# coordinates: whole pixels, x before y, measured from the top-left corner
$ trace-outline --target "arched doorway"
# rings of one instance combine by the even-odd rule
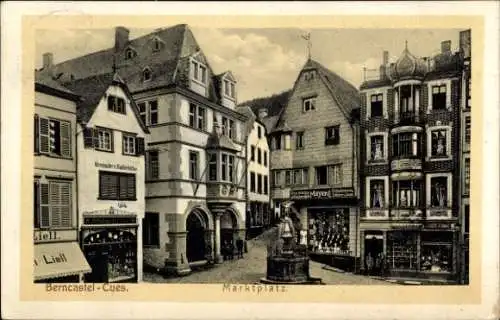
[[[220,238],[221,244],[223,245],[226,243],[232,244],[235,249],[237,237],[237,219],[234,212],[230,210],[226,210],[220,219],[220,231],[221,229]]]
[[[205,260],[207,255],[206,249],[207,245],[205,236],[207,228],[207,222],[208,220],[205,213],[198,209],[194,209],[188,216],[186,222],[186,229],[187,233],[186,240],[186,255],[189,263],[190,262]]]

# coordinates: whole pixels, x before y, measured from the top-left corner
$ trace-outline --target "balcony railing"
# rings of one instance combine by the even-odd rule
[[[423,210],[419,208],[393,208],[392,210],[391,208],[390,216],[392,220],[420,220],[423,218],[424,214],[423,215]]]
[[[415,111],[400,111],[396,116],[394,121],[395,125],[395,126],[410,125],[417,125],[422,123],[424,119],[425,113],[424,113],[420,111],[419,112]]]

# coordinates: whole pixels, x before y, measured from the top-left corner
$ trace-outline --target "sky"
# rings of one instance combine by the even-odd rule
[[[452,40],[452,50],[457,50],[460,29],[293,29],[289,28],[215,29],[191,27],[190,28],[216,74],[230,69],[238,81],[237,92],[239,102],[280,92],[290,89],[295,81],[298,73],[308,58],[307,41],[301,37],[310,31],[312,58],[338,74],[358,88],[363,80],[363,68],[378,69],[382,59],[383,50],[388,50],[391,63],[396,61],[403,50],[407,41],[410,52],[417,56],[430,56],[440,52],[441,41]],[[36,37],[36,68],[42,67],[42,53],[53,52],[55,63],[114,46],[114,29],[95,29],[91,30],[77,29],[67,30],[38,30]],[[152,29],[136,29],[130,28],[130,39],[152,32]]]

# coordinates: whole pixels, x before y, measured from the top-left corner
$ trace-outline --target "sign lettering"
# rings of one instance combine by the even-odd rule
[[[95,165],[96,167],[110,169],[115,169],[129,171],[137,171],[137,168],[129,165],[124,165],[108,163],[104,163],[98,162],[96,160]]]
[[[76,230],[35,230],[33,234],[33,239],[35,243],[44,242],[48,242],[69,241],[76,241],[77,237]]]
[[[290,195],[290,199],[295,200],[312,200],[327,199],[344,198],[353,197],[354,193],[352,189],[346,188],[333,188],[329,189],[322,189],[300,190],[293,190]]]
[[[64,253],[60,253],[57,255],[51,255],[43,254],[40,260],[36,258],[34,260],[34,266],[38,266],[40,262],[41,263],[48,264],[52,264],[67,263],[68,261]]]

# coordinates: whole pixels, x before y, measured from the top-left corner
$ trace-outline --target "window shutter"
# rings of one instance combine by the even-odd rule
[[[71,189],[71,184],[69,183],[60,183],[60,188],[61,212],[60,211],[61,217],[61,226],[64,227],[71,227],[72,215],[72,205],[71,196],[72,198]]]
[[[34,219],[33,221],[35,229],[40,227],[40,182],[35,180],[34,182],[33,197],[34,195],[33,204]]]
[[[95,147],[94,140],[94,129],[85,127],[83,132],[84,140],[84,148],[93,148]]]
[[[49,200],[49,184],[45,183],[39,183],[39,188],[40,196],[39,194],[40,210],[40,215],[39,219],[40,227],[42,228],[51,226],[50,225],[50,221]]]
[[[34,117],[34,134],[33,132],[34,140],[34,151],[35,153],[39,153],[39,118],[38,114],[35,114]]]
[[[119,199],[128,199],[128,183],[129,177],[125,175],[121,176],[119,176]]]
[[[42,153],[49,153],[50,149],[49,126],[49,120],[46,118],[41,118],[40,116],[39,121],[39,152]]]
[[[135,175],[131,175],[127,177],[127,199],[136,199],[136,182]]]
[[[61,156],[70,158],[72,154],[71,149],[71,123],[69,122],[61,121],[60,124],[60,134],[61,142],[60,140],[61,150]]]
[[[136,137],[136,154],[137,156],[144,155],[145,151],[145,143],[144,138],[138,137]]]
[[[49,186],[49,199],[51,206],[51,216],[50,223],[51,227],[57,227],[61,226],[61,202],[60,184],[58,183],[50,183]]]

